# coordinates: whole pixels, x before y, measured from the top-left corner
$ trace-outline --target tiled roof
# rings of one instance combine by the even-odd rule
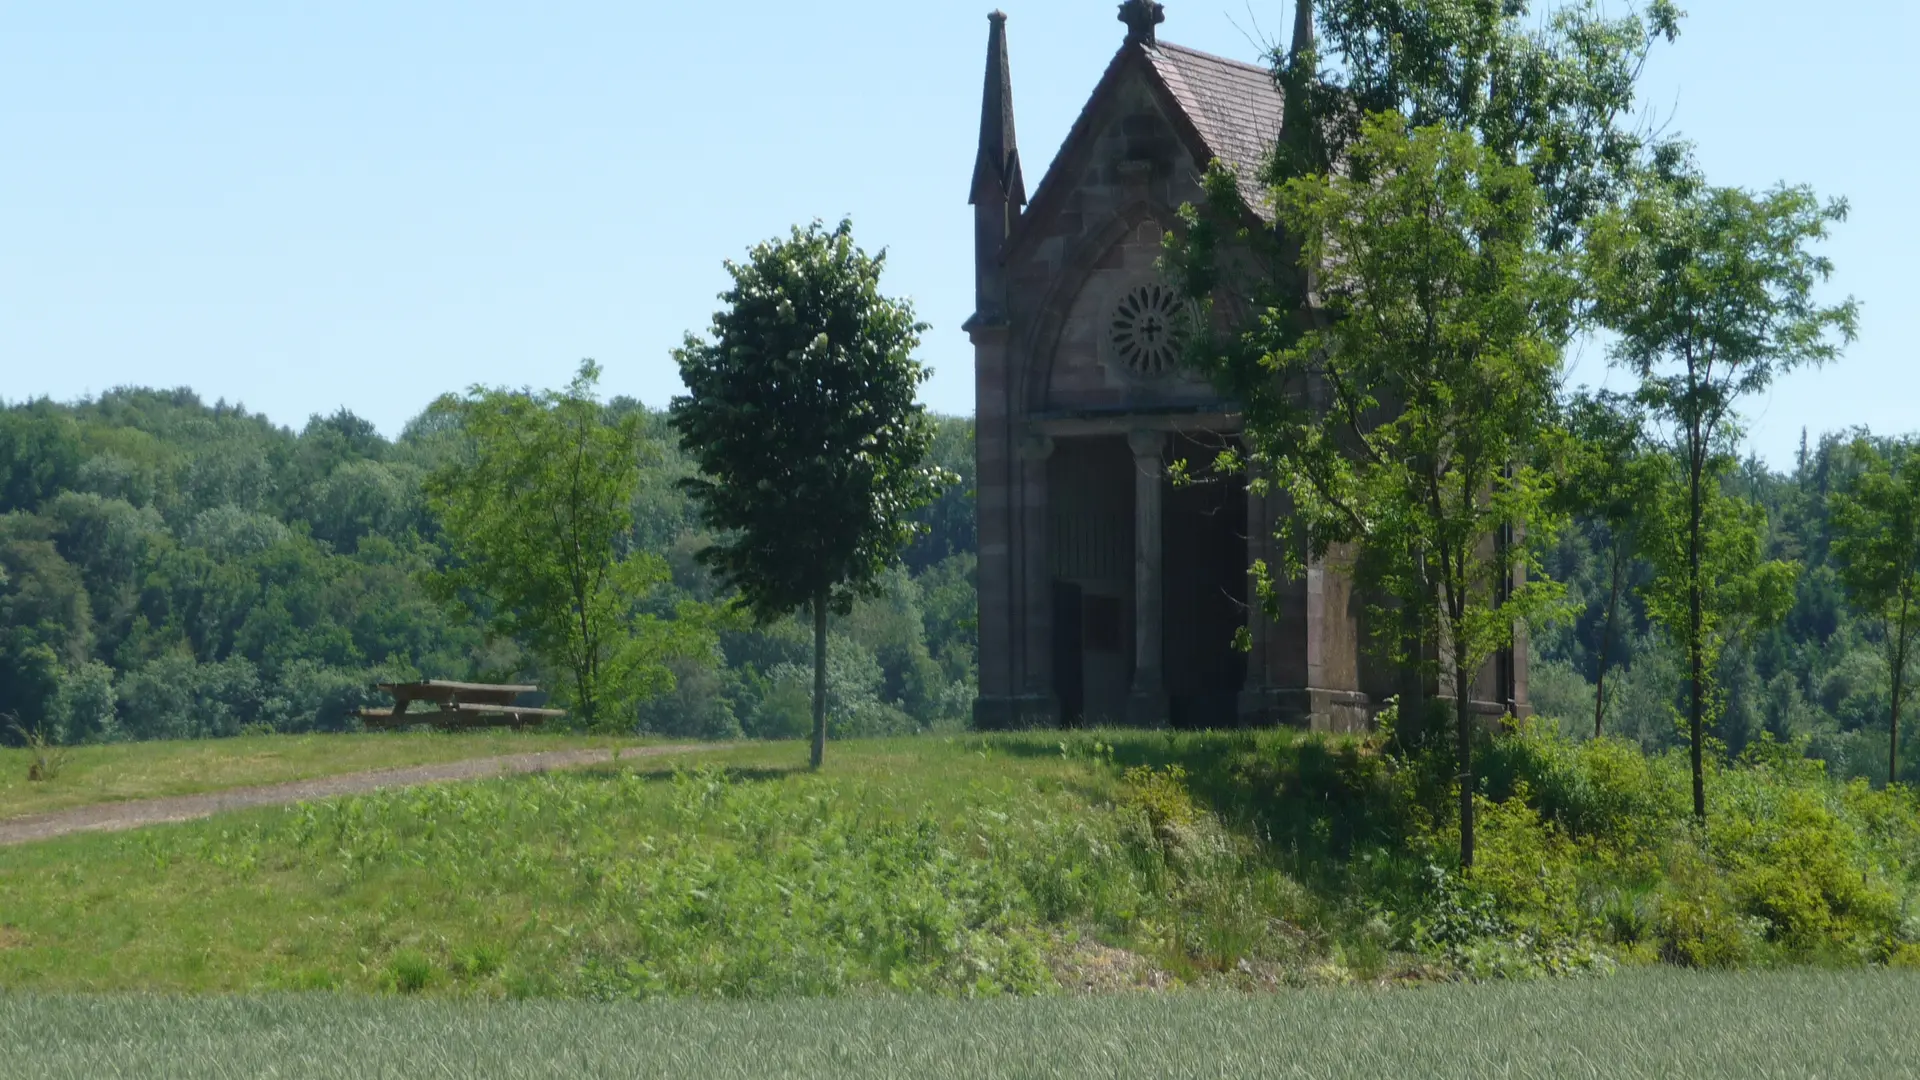
[[[1142,50],[1214,155],[1232,168],[1238,176],[1243,197],[1255,211],[1270,219],[1269,199],[1258,179],[1279,136],[1283,114],[1281,93],[1268,68],[1227,59],[1176,45],[1161,43]]]

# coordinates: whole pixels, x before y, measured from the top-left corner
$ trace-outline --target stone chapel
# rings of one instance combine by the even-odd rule
[[[1181,458],[1207,462],[1240,431],[1236,407],[1179,364],[1180,299],[1156,271],[1162,240],[1182,204],[1202,200],[1201,175],[1216,158],[1238,173],[1252,207],[1269,205],[1256,177],[1281,131],[1281,96],[1270,70],[1161,41],[1162,3],[1128,0],[1119,7],[1126,36],[1048,169],[1029,194],[1016,139],[1006,15],[991,14],[979,144],[969,196],[976,220],[976,310],[965,326],[976,352],[979,675],[976,725],[986,729],[1113,724],[1190,727],[1288,724],[1330,731],[1362,728],[1386,697],[1423,691],[1373,661],[1362,640],[1363,605],[1337,569],[1315,565],[1298,581],[1277,581],[1280,602],[1271,617],[1249,602],[1251,563],[1266,556],[1278,510],[1240,481],[1173,486],[1167,465]],[[1481,712],[1520,714],[1526,706],[1524,644],[1490,663],[1475,690]],[[1301,2],[1295,44],[1312,31],[1307,3]],[[1235,648],[1239,629],[1246,628],[1252,649]]]

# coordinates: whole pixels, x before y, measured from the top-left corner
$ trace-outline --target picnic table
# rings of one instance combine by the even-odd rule
[[[565,716],[564,710],[516,705],[519,695],[539,692],[538,686],[466,683],[436,680],[418,682],[377,684],[378,689],[391,695],[396,703],[392,709],[361,709],[356,712],[368,729],[387,729],[425,723],[444,730],[503,726],[517,728],[544,723],[549,718]],[[416,701],[436,707],[418,712],[407,711]]]

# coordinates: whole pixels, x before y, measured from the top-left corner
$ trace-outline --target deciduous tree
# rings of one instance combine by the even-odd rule
[[[663,558],[633,548],[633,502],[645,447],[636,413],[611,421],[593,393],[601,369],[587,360],[564,392],[534,392],[476,388],[463,397],[445,396],[434,408],[457,419],[465,450],[437,468],[426,481],[427,495],[452,550],[452,565],[428,581],[441,598],[484,616],[490,633],[520,641],[542,661],[568,674],[563,694],[589,725],[608,726],[630,718],[629,707],[673,686],[669,659],[712,652],[711,630],[698,605],[682,605],[676,620],[643,613],[639,604],[671,577]]]
[[[1882,453],[1863,441],[1854,452],[1866,461],[1866,469],[1832,497],[1830,510],[1834,532],[1831,555],[1853,606],[1882,623],[1889,681],[1889,784],[1898,780],[1900,722],[1907,671],[1916,635],[1920,635],[1920,452],[1909,442],[1894,443]]]
[[[1530,224],[1539,206],[1526,170],[1502,164],[1470,137],[1434,127],[1411,130],[1398,115],[1372,117],[1350,149],[1346,175],[1313,175],[1287,184],[1280,196],[1283,227],[1300,242],[1325,310],[1324,324],[1296,338],[1266,321],[1246,330],[1246,342],[1262,351],[1268,378],[1290,393],[1261,395],[1247,407],[1247,436],[1257,485],[1278,488],[1296,509],[1282,521],[1285,550],[1317,557],[1350,545],[1362,588],[1391,597],[1423,632],[1425,650],[1452,699],[1458,758],[1462,864],[1472,866],[1475,845],[1472,685],[1485,662],[1514,639],[1515,625],[1555,604],[1561,590],[1538,577],[1518,583],[1534,547],[1514,540],[1514,529],[1542,538],[1556,525],[1548,475],[1528,462],[1536,441],[1551,422],[1568,283],[1542,249]]]
[[[746,261],[726,264],[733,281],[705,339],[690,334],[675,355],[689,393],[673,402],[673,424],[702,472],[685,483],[718,536],[700,555],[762,624],[810,607],[815,639],[812,764],[822,764],[825,744],[826,640],[828,611],[849,611],[856,595],[874,593],[877,580],[913,536],[912,514],[938,494],[945,476],[926,462],[934,428],[915,394],[929,373],[912,355],[925,329],[908,302],[887,297],[879,290],[885,255],[868,255],[854,243],[849,221],[828,230],[819,222],[753,248]]]
[[[1650,609],[1688,658],[1688,723],[1696,817],[1705,821],[1704,751],[1719,627],[1737,611],[1764,614],[1749,606],[1761,584],[1747,573],[1746,538],[1715,529],[1740,530],[1741,515],[1721,505],[1718,475],[1742,398],[1765,390],[1780,373],[1830,361],[1855,334],[1858,313],[1853,300],[1821,305],[1814,292],[1832,274],[1832,262],[1811,250],[1846,213],[1845,202],[1821,202],[1808,188],[1781,186],[1763,194],[1706,185],[1683,155],[1665,154],[1633,198],[1599,216],[1589,235],[1587,266],[1599,320],[1617,333],[1613,359],[1639,377],[1637,396],[1663,426],[1668,449],[1674,456],[1682,506],[1663,523],[1679,531],[1680,559],[1657,576]]]

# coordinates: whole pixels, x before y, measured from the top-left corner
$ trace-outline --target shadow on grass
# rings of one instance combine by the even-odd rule
[[[1228,828],[1254,838],[1273,865],[1323,895],[1414,885],[1424,865],[1408,852],[1413,794],[1383,759],[1356,738],[1270,729],[1185,732],[1163,732],[1119,730],[1021,733],[985,737],[995,751],[1018,757],[1082,759],[1106,764],[1116,777],[1135,767],[1184,769],[1189,796],[1218,816]]]

